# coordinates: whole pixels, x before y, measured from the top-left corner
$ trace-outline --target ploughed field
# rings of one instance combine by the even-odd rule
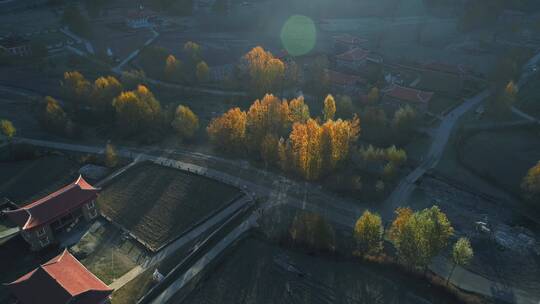
[[[230,203],[241,195],[240,190],[214,180],[175,169],[160,166],[149,163],[143,163],[129,169],[114,181],[101,192],[98,199],[98,205],[103,213],[117,223],[128,229],[152,250],[156,250],[181,234],[191,227],[202,221]]]
[[[265,304],[285,303],[289,304],[312,303],[324,304],[337,303],[385,303],[402,304],[435,303],[443,304],[450,303],[445,297],[432,291],[428,283],[422,284],[413,283],[405,277],[389,271],[382,272],[360,263],[328,257],[313,256],[292,250],[282,248],[257,237],[250,237],[241,242],[212,269],[208,271],[206,275],[186,298],[176,295],[170,303],[211,304],[248,303]]]
[[[40,157],[36,159],[4,162],[0,162],[0,199],[6,197],[18,205],[24,205],[49,194],[72,182],[77,178],[79,166],[76,162],[65,157],[56,155]]]

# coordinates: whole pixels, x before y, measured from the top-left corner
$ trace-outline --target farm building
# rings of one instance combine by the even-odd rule
[[[22,237],[31,245],[31,250],[39,250],[54,242],[55,238],[54,234],[71,224],[75,223],[82,217],[86,220],[90,220],[96,218],[98,214],[95,202],[99,189],[95,188],[80,176],[77,180],[53,193],[15,210],[5,211],[5,213],[11,221],[18,225],[21,230]]]
[[[391,110],[395,110],[404,105],[409,105],[415,108],[422,113],[427,111],[428,105],[434,94],[433,92],[429,92],[401,86],[394,84],[388,88],[383,91],[383,103],[387,108],[391,108]]]
[[[65,249],[61,254],[21,277],[13,282],[6,284],[18,301],[17,303],[25,304],[44,303],[101,304],[108,303],[112,290],[94,275],[86,268],[72,255]]]

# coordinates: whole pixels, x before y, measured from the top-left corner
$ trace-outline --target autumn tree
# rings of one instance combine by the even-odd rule
[[[296,215],[289,229],[289,233],[291,238],[294,243],[305,246],[313,250],[320,250],[333,251],[335,248],[335,233],[332,227],[328,224],[324,218],[317,214],[313,213],[307,213],[303,212]]]
[[[197,80],[201,83],[207,82],[209,78],[209,68],[205,61],[200,61],[196,66],[196,72],[195,72]]]
[[[113,99],[121,93],[123,89],[122,85],[115,77],[111,76],[107,76],[105,77],[100,77],[95,80],[92,90],[92,96],[90,104],[95,110],[103,114],[111,114],[114,110],[112,103]]]
[[[247,72],[249,77],[251,88],[256,95],[261,95],[266,93],[270,93],[280,88],[284,79],[285,65],[280,59],[276,58],[269,52],[265,51],[262,47],[259,46],[254,48],[243,57],[242,66]]]
[[[246,113],[238,108],[233,108],[219,117],[212,119],[207,128],[207,132],[211,143],[215,146],[227,151],[243,151],[244,149],[246,137]]]
[[[113,100],[113,107],[115,107],[117,122],[123,133],[129,135],[149,129],[155,128],[159,120],[161,113],[161,106],[159,102],[145,85],[139,85],[136,90],[123,92]]]
[[[176,110],[174,119],[172,122],[172,126],[181,139],[192,139],[199,128],[199,120],[197,116],[193,113],[189,107],[181,105],[179,105]]]
[[[329,120],[321,126],[316,120],[310,119],[305,123],[295,123],[289,136],[288,145],[288,153],[293,171],[309,180],[313,180],[318,179],[321,175],[334,169],[337,165],[348,157],[351,143],[355,141],[358,137],[360,130],[359,120],[356,116],[352,121],[345,121],[339,120],[335,121]]]
[[[534,198],[538,197],[539,194],[540,196],[540,160],[536,165],[529,169],[521,184],[521,187],[530,198]]]
[[[273,95],[267,93],[262,100],[256,100],[250,107],[247,113],[246,130],[246,137],[248,146],[251,151],[255,151],[260,148],[262,140],[267,134],[271,134],[277,137],[285,136],[290,127],[290,114],[289,105],[286,100],[281,100]]]
[[[305,102],[303,96],[299,97],[291,100],[289,103],[290,122],[293,123],[305,123],[311,117],[309,108],[308,106]]]
[[[336,106],[335,101],[332,95],[327,95],[327,96],[324,101],[323,110],[323,119],[324,121],[333,120],[335,116],[336,110]]]
[[[164,73],[166,79],[170,81],[174,81],[177,82],[182,80],[182,62],[179,60],[173,55],[169,55],[165,60],[165,64]]]
[[[472,259],[474,255],[474,253],[469,240],[462,237],[454,244],[452,252],[452,258],[453,266],[448,276],[446,284],[448,284],[454,271],[457,265],[462,267],[468,265]]]
[[[279,150],[280,140],[276,135],[270,134],[266,134],[262,141],[260,149],[261,158],[265,163],[266,165],[270,165],[277,164],[280,159]]]
[[[330,63],[327,57],[323,55],[316,57],[312,64],[309,66],[307,74],[307,89],[314,95],[318,97],[322,97],[329,92],[330,87],[330,83],[329,79],[328,70]]]
[[[356,240],[357,244],[357,248],[362,255],[376,255],[380,253],[383,247],[383,229],[381,217],[378,215],[366,210],[362,215],[356,222],[354,229],[354,236]]]
[[[82,104],[86,103],[91,92],[92,88],[91,84],[80,72],[76,71],[69,72],[64,72],[64,78],[62,84],[63,89],[65,93],[72,102],[75,109],[79,109]]]
[[[1,120],[0,121],[0,134],[1,134],[6,137],[7,137],[8,140],[11,140],[16,133],[16,129],[10,120],[3,119]]]
[[[66,114],[57,100],[50,96],[46,96],[44,102],[45,100],[45,107],[43,112],[41,115],[41,121],[45,127],[47,129],[51,131],[58,132],[64,132],[66,128],[67,122],[68,124],[68,119]]]
[[[118,154],[115,147],[112,144],[108,143],[105,148],[105,165],[110,168],[113,168],[117,166],[118,164]]]

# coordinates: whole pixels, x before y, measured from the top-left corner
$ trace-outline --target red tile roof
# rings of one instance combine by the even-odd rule
[[[27,230],[45,224],[49,223],[63,216],[86,203],[96,198],[99,190],[86,182],[81,175],[77,180],[53,193],[46,196],[25,206],[18,209],[6,212],[7,216],[22,229]]]
[[[411,88],[404,87],[396,85],[393,85],[388,89],[384,91],[385,95],[383,96],[393,98],[408,102],[419,103],[427,103],[430,101],[434,94],[433,92],[422,91]]]
[[[348,51],[344,53],[337,56],[335,57],[340,60],[351,61],[357,61],[364,60],[368,57],[369,53],[369,51],[361,48],[355,48],[353,49]]]
[[[334,84],[341,85],[353,85],[361,83],[366,83],[365,79],[359,76],[347,74],[327,69],[326,72],[329,78],[329,81]]]
[[[58,304],[62,303],[79,304],[101,304],[107,299],[112,292],[112,290],[88,270],[74,257],[66,249],[62,253],[44,264],[13,282],[6,284],[22,304]]]
[[[347,34],[343,34],[335,36],[332,38],[337,42],[347,44],[357,45],[364,44],[368,42],[368,40],[360,38],[356,36],[351,35],[346,33]]]

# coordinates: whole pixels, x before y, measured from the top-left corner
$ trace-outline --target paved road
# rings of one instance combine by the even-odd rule
[[[403,178],[383,205],[384,212],[382,212],[384,217],[392,216],[394,210],[398,207],[406,205],[409,197],[415,187],[415,183],[430,169],[436,167],[445,150],[447,144],[451,134],[457,122],[465,113],[485,100],[490,94],[490,90],[485,90],[475,96],[467,100],[444,117],[439,126],[434,133],[432,143],[428,152],[425,157],[424,161],[415,169],[410,174]]]
[[[424,161],[414,170],[410,174],[403,178],[384,204],[382,216],[392,216],[393,212],[396,208],[407,204],[409,197],[415,188],[415,182],[419,180],[429,169],[436,167],[442,156],[454,128],[459,118],[490,96],[490,90],[486,89],[475,96],[469,99],[445,116],[433,136],[433,141]],[[517,84],[518,88],[523,87],[536,70],[532,68],[537,65],[540,60],[540,51],[524,65],[520,79]],[[537,122],[539,121],[513,107],[513,112],[529,120]]]

